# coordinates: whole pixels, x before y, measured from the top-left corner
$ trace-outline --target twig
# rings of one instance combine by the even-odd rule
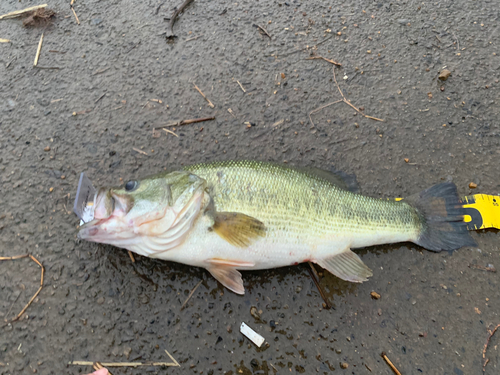
[[[95,102],[95,104],[101,100],[106,94],[107,93],[103,93]]]
[[[36,54],[34,61],[34,66],[37,66],[39,58],[41,51],[44,35],[43,33],[42,33],[40,38]]]
[[[340,102],[343,102],[343,100],[339,100],[332,102],[322,106],[316,109],[315,109],[309,113],[309,118],[311,122],[312,125],[315,126],[314,122],[312,120],[311,116],[312,114],[321,110],[331,105],[336,104]]]
[[[165,2],[161,2],[156,9],[154,15],[157,15],[158,14],[160,9],[164,3]]]
[[[455,38],[457,43],[457,50],[460,51],[459,41],[456,35],[454,35],[456,34],[452,32],[452,34]]]
[[[0,16],[0,20],[3,19],[7,19],[12,18],[19,17],[26,13],[39,9],[47,7],[47,4],[42,4],[44,5],[40,5],[27,8],[22,10],[16,11],[11,12]]]
[[[169,352],[166,349],[164,350],[169,357],[173,362],[173,363],[176,367],[180,367],[180,365]]]
[[[189,294],[187,298],[182,305],[180,309],[181,312],[185,307],[188,302],[191,298],[194,293],[201,284],[203,280],[200,280],[192,290]]]
[[[215,106],[205,95],[197,86],[197,85],[193,83],[193,84],[195,88],[203,97],[208,103],[208,105],[212,108],[216,107]]]
[[[396,375],[401,375],[401,373],[399,371],[390,360],[387,356],[385,352],[382,352],[381,355],[383,358],[391,368]]]
[[[492,266],[486,267],[484,266],[472,264],[469,264],[469,268],[474,268],[490,272],[496,273],[498,271]]]
[[[328,104],[324,106],[318,108],[310,112],[309,117],[312,125],[315,126],[314,122],[312,121],[311,114],[320,110],[330,105],[331,105],[335,104],[339,102],[343,102],[348,105],[354,109],[359,113],[366,118],[368,118],[377,121],[384,122],[384,120],[364,114],[356,107],[347,100],[344,95],[340,88],[336,78],[335,69],[335,67],[333,67],[333,75],[335,84],[339,92],[342,97],[342,100],[336,101]]]
[[[173,135],[178,138],[179,136],[175,133],[174,132],[164,128],[161,128],[167,133],[169,133]]]
[[[16,317],[11,320],[10,322],[14,322],[18,320],[23,314],[31,304],[38,295],[42,289],[43,288],[44,272],[44,268],[41,262],[40,262],[33,256],[29,254],[25,254],[23,255],[8,257],[0,257],[0,261],[22,259],[28,257],[36,263],[41,267],[41,273],[40,286],[36,293],[34,294],[30,300]]]
[[[180,367],[180,365],[170,354],[166,349],[165,352],[173,362],[99,362],[100,365],[104,367],[129,367],[150,366],[157,366],[176,367]],[[84,361],[72,361],[68,363],[68,365],[85,366],[92,366],[98,362]]]
[[[72,5],[71,4],[71,9],[73,13],[75,18],[78,25],[80,25],[80,22],[78,17]]]
[[[279,55],[279,57],[286,57],[299,52],[306,51],[306,50],[313,49],[329,40],[335,36],[333,35],[326,38],[322,41],[311,47],[308,47],[310,46],[294,51],[290,52],[290,53],[282,55]]]
[[[11,306],[8,311],[5,315],[6,316],[8,316],[10,313],[14,305],[17,301],[22,293],[22,290],[18,295],[14,301],[11,305]]]
[[[29,256],[28,254],[24,254],[24,255],[13,256],[9,257],[0,257],[0,261],[11,260],[13,260],[25,258]]]
[[[95,71],[93,74],[94,75],[100,74],[103,73],[109,69],[109,67],[107,67],[107,68]]]
[[[307,60],[321,59],[326,61],[337,66],[341,67],[343,65],[333,60],[325,58],[326,57],[318,56],[313,56],[306,59]]]
[[[0,43],[10,43],[11,41],[12,40],[6,39],[4,39],[0,38]]]
[[[485,372],[485,368],[489,361],[490,360],[485,358],[487,349],[490,341],[492,337],[498,329],[499,327],[500,329],[500,324],[499,324],[492,330],[493,331],[489,330],[490,333],[484,346],[482,355],[485,360],[483,364],[483,372]]]
[[[98,370],[104,368],[100,362],[94,362],[92,366],[93,366],[93,369],[97,371]],[[111,372],[110,373],[108,369],[108,374],[111,375],[112,375]]]
[[[147,153],[141,150],[134,147],[133,149],[132,147],[133,150],[144,155],[148,155]]]
[[[208,117],[204,118],[192,119],[187,120],[183,120],[178,122],[170,123],[166,124],[165,127],[169,127],[186,125],[196,123],[208,121],[215,120],[215,117]]]
[[[186,42],[190,41],[195,40],[205,35],[203,34],[190,38],[186,39]]]
[[[309,266],[310,266],[309,270],[311,277],[313,280],[322,298],[325,303],[326,307],[328,310],[332,308],[332,306],[325,294],[320,284],[319,283],[319,275],[318,275],[316,270],[311,262],[308,262]]]
[[[253,25],[257,27],[261,30],[271,39],[272,39],[270,35],[267,31],[266,29],[265,29],[261,26],[257,24],[255,24]]]
[[[167,35],[166,38],[168,39],[172,39],[176,37],[174,33],[173,28],[175,22],[179,14],[183,11],[186,6],[190,4],[193,0],[186,0],[173,14],[170,20],[169,25],[170,31],[170,35]]]
[[[135,259],[133,253],[129,250],[128,249],[128,254],[133,264],[134,262],[135,264]]]
[[[242,85],[237,79],[236,81],[244,93],[246,93],[246,91]]]
[[[128,54],[135,48],[140,44],[141,44],[141,41],[139,41],[139,42],[133,45],[126,53],[127,54]]]

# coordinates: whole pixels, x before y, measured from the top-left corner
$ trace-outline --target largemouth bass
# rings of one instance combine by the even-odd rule
[[[141,255],[205,268],[220,282],[235,293],[245,294],[240,270],[265,269],[293,265],[309,261],[316,263],[341,279],[353,282],[362,282],[372,275],[371,271],[351,249],[381,244],[410,241],[432,251],[450,250],[476,245],[467,230],[464,220],[465,211],[453,183],[441,183],[399,202],[382,200],[355,194],[336,185],[326,172],[319,173],[257,161],[230,161],[188,166],[179,171],[158,174],[139,181],[132,180],[119,188],[102,188],[96,193],[94,219],[80,227],[79,237],[86,240],[110,244],[130,250]]]

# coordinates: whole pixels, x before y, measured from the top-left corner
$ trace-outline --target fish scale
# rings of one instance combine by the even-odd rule
[[[213,197],[217,211],[227,211],[240,212],[261,220],[266,226],[267,237],[287,240],[290,232],[307,241],[318,241],[325,237],[338,236],[352,236],[353,247],[366,246],[364,242],[357,244],[356,234],[374,235],[373,242],[384,243],[384,234],[388,234],[392,239],[395,233],[404,237],[403,241],[415,239],[421,231],[421,220],[410,206],[401,202],[389,202],[357,195],[342,189],[319,177],[275,164],[252,161],[230,161],[194,165],[184,168],[208,181],[209,194]],[[246,190],[247,185],[252,187],[251,191]]]

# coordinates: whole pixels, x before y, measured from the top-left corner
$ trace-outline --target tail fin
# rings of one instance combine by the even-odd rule
[[[476,246],[476,242],[472,238],[469,233],[463,217],[466,213],[462,203],[458,197],[455,184],[451,183],[441,183],[412,196],[404,200],[413,206],[422,217],[423,221],[423,230],[415,243],[429,250],[438,252],[444,250],[451,251],[466,246]]]

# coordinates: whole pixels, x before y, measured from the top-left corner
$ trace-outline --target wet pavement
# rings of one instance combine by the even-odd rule
[[[243,274],[246,294],[242,297],[223,289],[205,270],[141,257],[133,264],[125,250],[76,240],[78,220],[71,211],[80,172],[84,171],[96,186],[117,184],[169,168],[198,162],[246,158],[338,170],[355,177],[362,194],[377,197],[408,196],[441,181],[454,181],[461,195],[476,193],[500,194],[499,78],[500,74],[499,26],[500,4],[494,1],[387,2],[261,1],[236,2],[195,0],[175,23],[176,41],[166,43],[167,19],[181,1],[75,1],[74,9],[81,24],[77,25],[67,1],[55,0],[48,5],[58,13],[53,24],[24,29],[21,20],[0,20],[0,38],[10,39],[12,43],[0,43],[0,257],[31,253],[46,267],[44,288],[19,321],[7,325],[3,320],[14,318],[39,287],[40,268],[28,259],[0,262],[0,374],[74,374],[90,372],[91,366],[68,366],[68,361],[170,361],[165,349],[181,364],[180,368],[155,367],[112,369],[113,374],[169,373],[176,374],[277,374],[302,373],[391,374],[391,370],[381,357],[383,351],[403,374],[482,374],[482,351],[490,329],[500,323],[499,275],[473,266],[500,266],[497,230],[473,233],[479,248],[464,248],[452,253],[430,253],[411,243],[373,247],[357,252],[375,273],[368,282],[355,286],[324,273],[321,283],[335,308],[327,311],[305,265]],[[321,56],[343,64],[334,71],[341,91],[353,105],[382,122],[365,117],[343,102],[309,113],[342,98],[334,82],[331,63],[312,56]],[[487,353],[486,374],[496,374],[500,365],[499,336],[494,335]],[[259,350],[238,332],[243,321],[267,339]],[[177,136],[160,129],[170,122],[212,116],[216,120],[170,128]],[[1,14],[35,4],[8,0],[0,3]],[[44,39],[37,69],[32,66],[41,32]],[[179,308],[200,279],[202,283],[182,312]],[[445,82],[437,78],[445,67],[452,73]],[[195,83],[214,105],[212,109],[194,87]],[[381,295],[380,300],[370,297],[373,290]],[[266,29],[271,38],[260,32],[257,25]],[[479,186],[470,191],[470,181]]]

